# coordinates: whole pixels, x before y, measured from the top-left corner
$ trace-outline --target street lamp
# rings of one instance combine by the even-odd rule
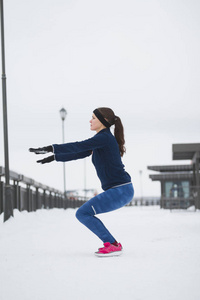
[[[67,113],[67,111],[63,108],[58,112],[60,112],[60,116],[62,121],[62,140],[63,144],[65,142],[64,127],[64,123]],[[63,162],[63,173],[64,189],[64,195],[66,195],[66,183],[65,168],[65,162]]]
[[[4,145],[5,165],[5,187],[4,208],[4,222],[10,218],[10,216],[13,216],[12,195],[12,192],[10,184],[9,160],[8,141],[8,135],[7,106],[7,102],[6,83],[5,62],[5,53],[4,32],[4,21],[3,4],[3,0],[0,0],[1,26],[1,42],[2,62],[2,91],[3,111],[3,115],[4,135]]]
[[[140,182],[141,196],[141,204],[142,206],[143,196],[143,192],[142,179],[142,170],[139,171],[140,177]]]
[[[86,192],[87,194],[86,185],[86,157],[84,160],[84,195],[86,199]]]

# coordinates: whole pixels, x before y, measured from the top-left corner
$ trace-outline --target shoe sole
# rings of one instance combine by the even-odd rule
[[[122,253],[122,251],[113,251],[115,252],[103,253],[95,252],[94,254],[99,257],[107,257],[120,256]]]

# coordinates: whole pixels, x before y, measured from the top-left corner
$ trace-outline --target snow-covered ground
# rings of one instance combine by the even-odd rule
[[[85,300],[113,299],[150,300],[200,300],[200,211],[175,211],[163,210],[155,207],[126,207],[114,212],[99,216],[110,230],[123,245],[124,249],[123,255],[119,257],[99,258],[93,254],[102,243],[91,232],[76,220],[73,209],[62,210],[57,209],[49,210],[41,210],[31,213],[14,211],[15,217],[3,224],[3,215],[0,216],[0,300],[62,300],[66,299]]]

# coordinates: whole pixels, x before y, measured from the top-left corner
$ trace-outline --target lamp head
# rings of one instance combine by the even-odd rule
[[[63,108],[59,111],[60,113],[61,119],[64,121],[66,117],[67,113],[67,111]]]

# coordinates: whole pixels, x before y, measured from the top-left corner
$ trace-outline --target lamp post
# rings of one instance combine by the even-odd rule
[[[140,182],[141,196],[141,204],[142,206],[143,196],[143,192],[142,179],[142,170],[139,171],[140,177]]]
[[[4,208],[4,222],[10,218],[10,216],[13,216],[12,197],[12,192],[10,184],[9,162],[8,139],[7,110],[7,102],[6,83],[5,62],[5,53],[4,32],[4,19],[3,4],[3,0],[0,0],[1,21],[1,42],[2,62],[2,92],[3,112],[3,117],[4,137],[4,146],[5,166],[5,187]]]
[[[67,111],[63,108],[59,110],[62,122],[62,141],[64,144],[65,140],[64,127],[64,123],[67,113]],[[63,173],[64,189],[64,195],[66,195],[66,183],[65,168],[65,162],[63,162]]]
[[[84,160],[84,194],[86,200],[86,192],[87,194],[86,186],[86,157]]]

